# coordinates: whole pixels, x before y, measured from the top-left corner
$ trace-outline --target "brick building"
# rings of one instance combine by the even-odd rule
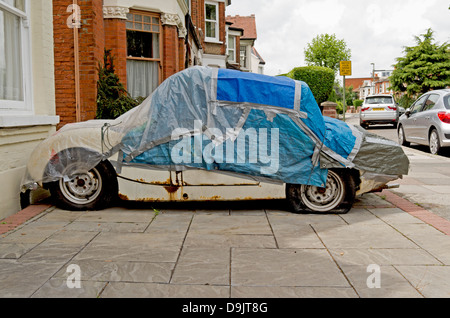
[[[55,104],[52,15],[52,0],[0,0],[0,159],[0,216],[0,220],[13,214],[20,210],[19,192],[21,181],[25,173],[27,160],[32,150],[44,139],[55,132],[59,118],[55,114]]]
[[[254,14],[248,16],[226,16],[226,22],[230,24],[230,28],[234,28],[242,30],[242,35],[238,37],[239,43],[236,47],[238,48],[239,55],[237,60],[241,70],[243,71],[263,74],[265,62],[254,46],[257,39],[257,35],[256,18]]]
[[[95,118],[98,74],[98,65],[103,59],[105,49],[111,50],[114,57],[116,73],[132,97],[147,96],[164,80],[177,72],[194,65],[205,65],[225,68],[227,64],[227,27],[225,19],[226,6],[231,5],[231,0],[71,0],[53,0],[53,11],[56,105],[56,113],[62,118],[59,127],[67,123],[86,120]]]

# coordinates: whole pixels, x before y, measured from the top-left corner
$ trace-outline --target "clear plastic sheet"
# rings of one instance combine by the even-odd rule
[[[355,168],[375,174],[397,176],[407,174],[409,162],[400,147],[377,137],[367,135],[365,131],[337,120],[323,117],[308,86],[304,83],[283,77],[274,77],[206,67],[193,67],[172,76],[162,83],[155,92],[139,106],[114,120],[95,120],[67,125],[39,145],[31,155],[23,182],[24,189],[34,184],[52,182],[93,168],[101,161],[117,154],[118,165],[147,165],[154,169],[174,170],[193,169],[216,170],[247,176],[264,181],[271,180],[278,182],[324,186],[329,168],[334,166]],[[173,149],[182,149],[181,161],[173,156],[181,154]]]

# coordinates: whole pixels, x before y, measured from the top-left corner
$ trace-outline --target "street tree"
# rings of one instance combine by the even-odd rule
[[[342,39],[337,39],[335,34],[330,35],[328,34],[322,34],[317,36],[309,43],[304,51],[305,59],[307,65],[312,66],[318,66],[331,68],[337,75],[339,69],[339,65],[340,61],[347,61],[351,59],[351,50],[347,46],[346,42]]]
[[[410,97],[416,97],[433,89],[439,89],[444,88],[450,85],[450,44],[446,42],[441,44],[434,42],[433,31],[430,27],[426,33],[415,37],[416,46],[404,47],[404,56],[396,59],[397,62],[394,66],[394,70],[390,78],[391,86],[394,91],[399,92],[405,92]]]

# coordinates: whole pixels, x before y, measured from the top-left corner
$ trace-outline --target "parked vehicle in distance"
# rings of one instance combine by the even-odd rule
[[[360,126],[366,129],[369,125],[374,124],[393,124],[394,128],[397,127],[399,116],[399,107],[396,103],[392,95],[384,94],[377,95],[372,95],[365,98],[360,110]]]
[[[450,89],[442,89],[428,92],[419,97],[405,113],[400,118],[397,131],[399,144],[406,146],[413,143],[429,146],[429,149],[432,154],[438,154],[442,147],[450,147]]]
[[[401,146],[397,143],[369,133],[357,126],[350,125],[337,119],[323,116],[308,85],[285,77],[276,77],[230,70],[196,66],[177,73],[167,79],[140,105],[114,120],[94,120],[66,125],[36,147],[29,159],[26,174],[22,183],[22,192],[41,187],[49,189],[56,206],[71,210],[98,210],[111,206],[116,199],[151,202],[172,201],[226,201],[287,199],[293,212],[345,213],[349,211],[357,195],[382,189],[389,182],[408,174],[409,161]]]

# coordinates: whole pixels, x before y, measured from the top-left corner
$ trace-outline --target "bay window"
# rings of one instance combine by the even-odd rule
[[[126,28],[127,30],[127,89],[132,97],[147,97],[156,89],[159,84],[161,56],[161,47],[160,43],[161,39],[161,21],[159,15],[147,12],[130,12],[127,16]]]
[[[29,21],[25,0],[0,0],[0,111],[16,111],[31,110],[31,101],[28,95],[30,92],[30,82],[31,74],[30,70],[29,29],[28,25]]]

